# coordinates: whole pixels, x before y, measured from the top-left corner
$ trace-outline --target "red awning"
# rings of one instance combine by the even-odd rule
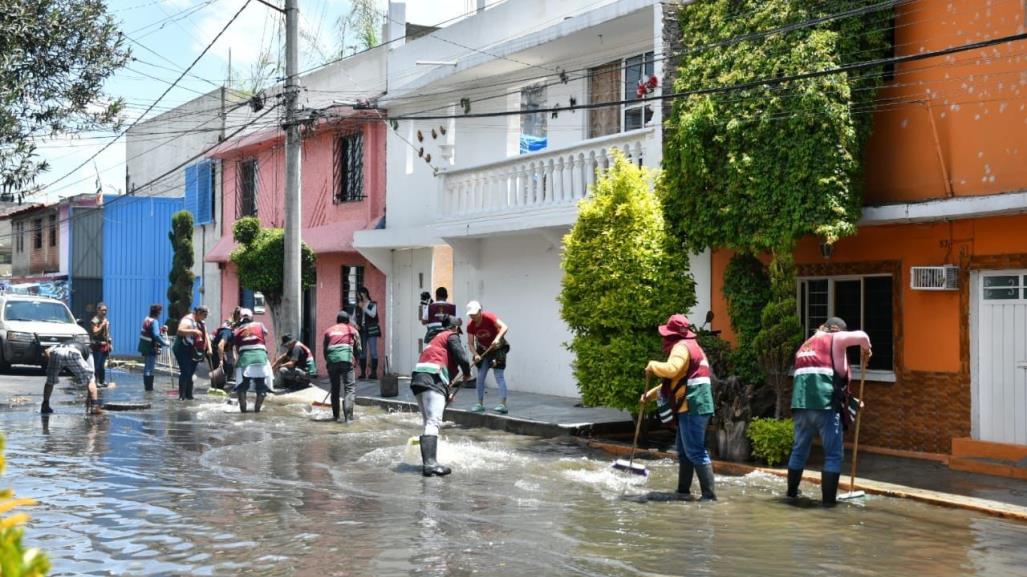
[[[229,234],[221,237],[211,250],[204,257],[204,262],[216,262],[223,263],[228,261],[229,256],[236,246],[234,239]]]

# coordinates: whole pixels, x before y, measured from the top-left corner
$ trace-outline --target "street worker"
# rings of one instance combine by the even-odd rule
[[[355,382],[354,359],[359,357],[359,351],[361,347],[359,332],[351,323],[349,314],[344,310],[337,313],[337,323],[325,331],[323,341],[323,349],[329,375],[332,412],[334,420],[338,421],[340,417],[340,393],[344,394],[342,401],[342,410],[343,422],[352,422],[356,391]]]
[[[654,375],[662,379],[662,383],[643,394],[641,400],[644,404],[658,398],[669,405],[677,421],[677,448],[679,463],[679,471],[677,492],[684,498],[690,500],[693,471],[700,481],[701,501],[716,500],[714,474],[711,460],[705,445],[707,425],[714,410],[711,383],[711,369],[705,353],[696,340],[696,335],[687,318],[680,313],[669,317],[666,324],[657,327],[662,339],[664,353],[669,356],[666,362],[650,361],[645,368],[646,375]]]
[[[242,307],[237,306],[234,310],[231,319],[226,319],[216,331],[212,341],[212,349],[217,352],[215,367],[221,366],[225,379],[224,389],[229,392],[231,389],[228,385],[228,381],[233,380],[235,363],[234,350],[232,343],[234,331],[239,322],[239,315]]]
[[[195,308],[193,312],[184,316],[179,322],[172,348],[179,366],[179,372],[178,391],[180,400],[193,400],[193,378],[199,361],[209,354],[209,341],[204,323],[209,312],[207,307],[202,305]]]
[[[152,391],[154,382],[154,371],[157,357],[160,353],[161,348],[171,346],[163,333],[164,328],[159,325],[159,317],[162,312],[162,304],[151,304],[149,314],[142,323],[137,349],[144,359],[143,378],[145,391]]]
[[[359,379],[377,379],[378,359],[377,340],[381,333],[377,303],[370,298],[369,290],[362,285],[358,290],[358,297],[356,313],[356,319],[360,332],[361,341],[363,345],[359,357],[360,369]],[[366,372],[366,365],[370,356],[370,373]]]
[[[791,408],[794,427],[794,442],[788,465],[787,497],[798,498],[798,489],[814,436],[818,434],[825,454],[821,478],[822,503],[826,506],[835,505],[843,455],[843,420],[850,377],[850,369],[846,353],[848,347],[859,346],[865,360],[871,357],[871,343],[868,335],[862,331],[846,331],[847,325],[841,318],[831,317],[811,337],[803,343],[796,354]]]
[[[307,346],[289,334],[284,334],[281,339],[281,345],[286,351],[274,361],[272,368],[275,375],[274,388],[292,391],[309,387],[312,379],[316,378],[317,372],[314,355]]]
[[[479,301],[469,301],[466,311],[470,319],[467,332],[468,347],[470,351],[474,351],[473,364],[477,366],[476,385],[478,402],[470,411],[475,412],[484,412],[485,383],[489,371],[493,369],[502,402],[493,409],[497,413],[504,414],[508,413],[507,402],[507,385],[505,379],[506,360],[510,347],[505,338],[509,327],[492,312],[484,311]]]
[[[268,331],[262,323],[253,321],[253,311],[244,307],[240,312],[240,321],[233,334],[236,361],[235,376],[237,394],[241,413],[247,412],[247,402],[246,395],[252,382],[254,386],[256,395],[254,411],[259,413],[263,402],[270,389],[266,381],[273,376],[267,350]]]
[[[448,290],[444,287],[437,287],[435,293],[435,301],[427,305],[421,320],[426,328],[426,334],[423,341],[426,346],[431,339],[430,334],[438,331],[441,327],[441,318],[444,316],[457,316],[457,312],[455,304],[447,302],[448,296]]]
[[[58,382],[61,371],[66,369],[71,372],[74,380],[80,385],[85,385],[87,389],[86,409],[89,414],[98,415],[104,412],[99,406],[97,389],[92,366],[85,360],[77,347],[70,345],[58,345],[45,348],[42,354],[46,363],[46,378],[41,409],[41,414],[48,414],[53,413],[50,400],[54,387]]]
[[[460,319],[446,315],[440,319],[442,330],[435,335],[421,353],[413,372],[410,385],[419,405],[424,427],[423,434],[419,437],[422,460],[422,473],[424,477],[449,475],[452,470],[436,461],[438,435],[446,405],[452,400],[459,384],[451,385],[451,379],[456,376],[457,367],[462,372],[464,382],[470,381],[470,365],[460,337]]]
[[[108,308],[105,303],[101,302],[96,305],[96,315],[91,319],[90,328],[90,346],[93,363],[98,386],[103,387],[107,386],[105,369],[108,355],[111,349],[110,323],[107,317]]]

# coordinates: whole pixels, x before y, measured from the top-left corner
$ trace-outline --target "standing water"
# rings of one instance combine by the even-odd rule
[[[44,548],[53,563],[53,575],[173,575],[376,576],[399,575],[567,576],[660,575],[858,576],[877,575],[1027,575],[1027,525],[961,511],[876,496],[829,510],[783,503],[783,481],[769,476],[718,477],[719,503],[692,503],[669,500],[677,479],[675,462],[649,463],[650,480],[612,471],[608,457],[589,455],[574,440],[548,440],[475,429],[445,428],[438,459],[455,470],[450,477],[425,479],[420,475],[419,454],[406,441],[420,430],[417,416],[359,408],[356,424],[310,421],[301,406],[270,406],[262,415],[226,413],[214,399],[185,404],[158,398],[154,410],[85,418],[78,407],[61,406],[55,416],[43,417],[27,408],[0,411],[0,427],[8,438],[8,470],[1,483],[40,501],[26,530],[28,545]]]

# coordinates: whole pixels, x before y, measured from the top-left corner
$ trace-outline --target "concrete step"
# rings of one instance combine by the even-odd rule
[[[1027,480],[1027,446],[983,441],[966,438],[954,438],[952,444],[952,455],[949,460],[949,468],[954,470]]]

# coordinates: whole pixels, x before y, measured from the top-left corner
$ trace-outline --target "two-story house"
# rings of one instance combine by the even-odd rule
[[[311,120],[303,128],[301,180],[301,239],[316,255],[316,285],[304,292],[301,340],[315,351],[320,348],[320,335],[335,322],[338,311],[355,307],[358,288],[365,285],[378,305],[384,333],[390,309],[386,295],[385,275],[352,247],[353,232],[378,226],[385,214],[385,151],[387,124],[378,111],[366,109],[365,101],[379,98],[385,91],[385,50],[383,46],[302,75],[304,115]],[[228,319],[236,306],[252,306],[252,292],[240,285],[230,254],[237,245],[232,237],[232,224],[241,217],[256,216],[265,227],[284,227],[285,132],[276,127],[256,131],[225,141],[210,156],[221,164],[222,196],[219,241],[205,253],[205,261],[219,267],[221,274],[220,316]],[[264,317],[265,324],[271,329],[270,317]]]
[[[816,238],[804,238],[795,254],[800,278],[796,287],[801,318],[810,333],[830,315],[842,316],[851,328],[867,330],[874,344],[867,377],[861,444],[911,451],[953,455],[955,465],[963,455],[979,454],[985,442],[1019,445],[1019,450],[997,451],[994,455],[1027,456],[1027,233],[1027,89],[1021,55],[1027,43],[1022,41],[916,62],[900,63],[877,95],[885,105],[874,111],[873,132],[865,159],[865,206],[858,233],[827,248]],[[939,3],[924,0],[898,5],[895,10],[895,54],[901,55],[934,50],[1022,32],[1026,11],[1022,3],[997,4],[984,11],[971,2]],[[717,250],[713,256],[714,308],[718,319],[728,319],[720,288],[729,253]],[[717,326],[730,335],[730,327],[722,320]]]
[[[559,311],[562,239],[577,218],[577,205],[616,149],[645,166],[660,166],[663,107],[637,102],[638,81],[657,77],[656,95],[664,84],[664,3],[652,0],[520,0],[496,5],[415,40],[393,44],[389,56],[389,92],[381,102],[395,121],[388,141],[388,217],[385,229],[356,233],[355,245],[378,266],[391,266],[390,290],[393,307],[391,349],[396,367],[405,372],[412,368],[424,330],[417,319],[419,294],[444,284],[463,317],[465,303],[475,300],[507,322],[512,349],[507,380],[511,389],[575,397],[578,393],[571,369],[572,357],[563,344],[571,339]],[[703,315],[709,307],[710,254],[693,256],[690,268],[697,281],[698,302],[694,309]],[[622,101],[626,104],[550,113],[531,110]],[[393,3],[390,22],[401,22],[404,5]],[[495,117],[461,116],[498,113]]]

